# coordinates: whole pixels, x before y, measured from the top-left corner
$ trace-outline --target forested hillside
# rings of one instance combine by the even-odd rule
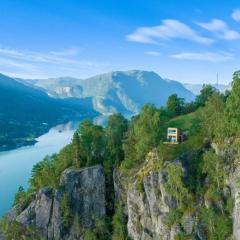
[[[239,239],[240,220],[238,198],[239,190],[239,170],[240,102],[240,72],[236,72],[233,77],[232,90],[224,94],[220,93],[213,87],[205,85],[193,103],[187,103],[175,94],[171,95],[168,99],[166,107],[159,108],[147,103],[141,110],[139,114],[128,121],[120,113],[110,116],[106,127],[97,126],[89,121],[83,121],[73,136],[72,143],[68,145],[57,154],[52,156],[48,156],[33,168],[30,183],[30,188],[24,191],[21,187],[16,195],[14,206],[9,215],[4,218],[1,223],[1,231],[6,239],[39,239],[43,237],[51,239],[58,234],[58,239],[82,239],[86,240],[103,239],[124,240],[129,238],[134,240],[175,239],[197,239],[224,240],[233,238]],[[77,187],[84,178],[99,173],[99,189],[96,185],[96,191],[101,190],[105,191],[105,206],[102,210],[103,215],[96,214],[89,225],[85,221],[83,213],[76,207],[76,202],[72,200],[77,196],[81,199],[82,193]],[[50,220],[49,225],[43,226],[39,220],[42,215],[37,210],[47,197],[46,188],[53,194],[53,202],[57,201],[59,206],[59,217],[53,214],[48,216]],[[174,145],[165,145],[167,127],[180,127],[188,137],[182,144]],[[74,190],[70,194],[66,187],[76,183]],[[103,166],[105,181],[102,180],[101,169],[99,165]],[[84,194],[93,196],[86,186]],[[94,165],[96,169],[86,168]],[[105,182],[105,189],[101,184]],[[76,175],[80,180],[76,181]]]
[[[92,108],[91,100],[87,99],[69,99],[63,100],[51,98],[44,92],[37,88],[30,87],[4,75],[0,75],[0,146],[0,150],[4,150],[21,146],[26,144],[30,144],[34,142],[36,137],[42,134],[55,125],[74,119],[81,119],[89,116],[90,118],[97,115],[97,114]]]

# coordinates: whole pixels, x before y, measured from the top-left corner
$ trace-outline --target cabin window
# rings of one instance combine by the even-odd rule
[[[176,134],[176,130],[168,130],[168,134]]]

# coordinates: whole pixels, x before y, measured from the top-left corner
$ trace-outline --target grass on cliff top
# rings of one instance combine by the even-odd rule
[[[189,114],[179,116],[172,119],[168,122],[168,126],[166,127],[174,127],[181,128],[183,132],[190,133],[192,134],[190,135],[194,135],[197,133],[198,127],[197,129],[198,124],[199,120],[198,122],[197,114],[198,113],[194,112]]]
[[[170,119],[163,127],[163,137],[159,138],[159,144],[157,148],[157,157],[149,161],[148,153],[142,161],[133,162],[127,161],[123,161],[120,168],[123,174],[124,172],[129,175],[129,171],[131,168],[131,173],[133,177],[140,171],[141,178],[146,175],[149,171],[154,170],[159,170],[163,165],[165,161],[172,161],[176,159],[183,154],[189,152],[195,151],[201,148],[203,144],[203,137],[202,132],[200,126],[200,121],[198,111],[193,113],[183,115]],[[187,134],[187,139],[183,143],[174,145],[166,144],[162,143],[167,140],[167,127],[174,127],[181,128],[183,132]],[[151,150],[149,148],[149,153]]]
[[[167,128],[170,127],[174,127],[181,128],[183,132],[187,135],[187,138],[183,143],[175,145],[160,144],[159,148],[161,152],[163,152],[164,156],[164,160],[173,160],[182,154],[191,151],[197,150],[202,146],[203,142],[203,138],[200,127],[199,123],[200,121],[198,116],[198,112],[188,114],[179,116],[172,119],[167,123],[166,128],[166,135],[167,133]]]
[[[154,157],[154,150],[151,158],[151,154],[147,154],[143,162],[134,165],[131,170],[131,175],[135,178],[136,174],[141,187],[143,177],[147,175],[151,171],[158,171],[164,166],[164,162],[169,161],[173,161],[183,154],[189,152],[195,151],[201,148],[203,144],[203,139],[202,132],[199,125],[200,121],[199,117],[198,112],[188,114],[179,116],[172,119],[167,122],[164,127],[164,138],[159,140],[159,145],[157,148],[157,156]],[[183,132],[187,134],[187,139],[183,143],[174,145],[166,144],[162,143],[167,139],[167,127],[174,127],[181,128]],[[124,168],[122,165],[122,170],[124,173]],[[128,173],[128,167],[127,170]]]

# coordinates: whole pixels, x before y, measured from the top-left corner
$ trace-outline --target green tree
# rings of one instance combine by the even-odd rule
[[[112,240],[127,240],[127,228],[126,230],[127,223],[126,219],[123,213],[122,207],[120,203],[119,202],[116,206],[115,212],[112,223],[113,225],[113,229]]]
[[[204,154],[203,159],[203,163],[202,170],[203,168],[203,173],[207,174],[208,180],[209,181],[217,187],[217,188],[219,192],[222,188],[223,187],[226,175],[226,171],[224,163],[224,159],[216,154],[215,154],[213,150],[211,150]]]
[[[26,227],[16,221],[9,222],[7,218],[5,216],[2,220],[1,218],[0,227],[1,235],[3,235],[4,240],[33,240],[31,239],[39,240],[43,240],[43,238],[39,237],[39,231],[33,227]]]
[[[64,192],[63,197],[61,200],[61,202],[60,206],[62,218],[63,224],[64,227],[67,228],[69,227],[73,220],[73,218],[71,210],[71,204],[69,196],[66,192],[65,194]]]
[[[228,132],[228,136],[233,135],[238,136],[240,133],[240,93],[240,71],[233,73],[232,91],[227,99],[226,104],[225,119]]]
[[[204,84],[201,90],[199,96],[198,94],[195,100],[195,103],[197,107],[201,107],[206,105],[205,104],[210,96],[215,92],[218,91],[213,86],[206,84]]]
[[[109,240],[110,238],[109,225],[107,223],[106,218],[101,218],[103,219],[98,218],[96,219],[95,220],[95,225],[94,230],[93,230],[98,240]]]
[[[106,141],[103,129],[101,126],[95,125],[90,121],[86,120],[87,121],[83,121],[80,125],[79,131],[80,137],[80,148],[81,154],[85,160],[87,166],[90,166],[95,164],[102,163],[103,159],[105,155],[105,151]]]
[[[176,95],[178,94],[173,94],[169,96],[167,102],[167,109],[169,112],[171,116],[176,116],[182,114],[184,110],[184,99],[182,98],[180,98]]]
[[[74,232],[74,236],[78,239],[79,238],[83,235],[83,228],[80,216],[77,212],[74,216],[73,225]]]
[[[84,240],[98,240],[96,235],[91,229],[87,229],[84,234]]]
[[[223,140],[226,133],[225,129],[224,120],[224,113],[225,109],[224,96],[218,92],[214,92],[208,99],[204,108],[200,110],[201,118],[201,125],[202,129],[204,129],[205,136],[210,137],[211,141],[213,138],[216,143],[216,141],[218,142]]]
[[[123,143],[126,132],[128,128],[128,121],[120,114],[114,114],[110,116],[109,116],[107,125],[105,129],[106,143],[107,141],[106,148],[106,153],[104,159],[104,170],[105,174],[106,192],[106,199],[107,205],[106,209],[108,216],[112,216],[114,212],[114,200],[115,196],[114,192],[113,173],[114,168],[120,164],[120,163],[124,158]]]
[[[128,121],[120,114],[114,114],[108,117],[108,123],[105,130],[107,139],[107,148],[110,159],[114,160],[114,164],[120,163],[123,160],[124,156],[123,146],[123,142],[126,132],[128,128]]]
[[[66,145],[59,153],[53,156],[52,155],[52,159],[54,167],[56,177],[58,182],[61,174],[65,169],[70,167],[73,166],[73,154],[72,143],[67,145]],[[81,162],[82,164],[82,161]]]
[[[157,147],[160,141],[161,137],[163,137],[164,131],[163,133],[164,124],[166,119],[165,112],[156,108],[155,106],[150,104],[146,104],[141,110],[139,115],[132,119],[127,135],[127,137],[124,143],[125,160],[124,164],[126,168],[132,167],[136,162],[143,161],[147,153],[153,149],[153,148]]]
[[[73,136],[72,144],[73,152],[73,165],[77,168],[79,168],[83,166],[84,165],[81,161],[80,143],[80,139],[78,131],[76,131]]]
[[[169,163],[167,166],[167,170],[168,176],[167,178],[166,189],[170,195],[174,197],[176,200],[178,204],[178,207],[182,208],[187,201],[188,197],[188,191],[183,182],[183,171],[182,167],[175,163]]]
[[[20,185],[16,194],[15,193],[15,198],[13,206],[14,205],[21,204],[24,199],[26,195],[26,193],[23,187],[21,186]]]
[[[51,156],[46,156],[43,160],[35,165],[34,166],[32,170],[32,175],[30,180],[30,184],[33,189],[38,190],[39,188],[47,186],[55,188],[58,186],[58,178],[56,174],[55,173],[55,167],[54,162],[53,160],[54,156],[50,157]]]
[[[231,239],[230,237],[232,233],[232,224],[231,217],[226,216],[218,213],[215,208],[211,207],[209,208],[203,208],[201,211],[200,220],[204,222],[205,224],[203,225],[205,234],[206,234],[206,238],[210,240],[222,240]]]

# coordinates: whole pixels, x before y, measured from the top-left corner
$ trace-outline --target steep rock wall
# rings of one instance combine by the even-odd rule
[[[93,226],[95,218],[103,218],[105,215],[105,179],[103,169],[100,165],[96,165],[96,166],[85,168],[79,170],[67,169],[63,172],[60,181],[60,190],[53,190],[48,188],[44,188],[39,191],[34,201],[31,202],[26,209],[19,214],[16,213],[15,209],[12,209],[13,212],[9,214],[9,220],[11,221],[15,220],[27,227],[34,226],[39,232],[39,234],[47,239],[57,239],[61,240],[66,239],[70,240],[75,238],[74,222],[72,222],[69,227],[64,226],[62,214],[61,205],[64,195],[67,195],[69,200],[69,207],[73,218],[78,214],[81,221],[81,227],[86,229]]]

